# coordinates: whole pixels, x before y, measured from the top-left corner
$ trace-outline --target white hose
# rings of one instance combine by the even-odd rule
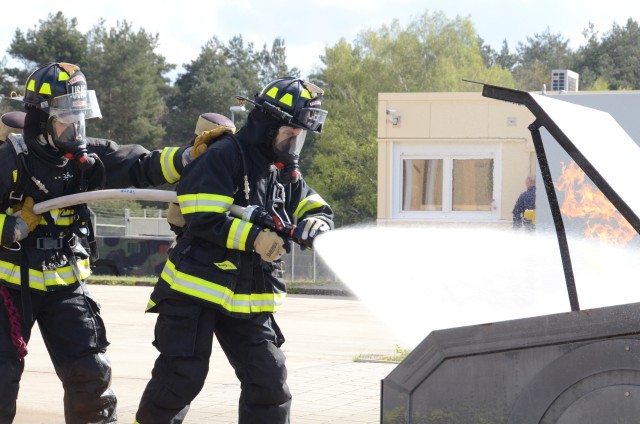
[[[154,201],[172,203],[177,203],[177,194],[173,191],[150,189],[125,188],[127,189],[111,189],[86,192],[63,196],[52,199],[35,204],[33,209],[35,214],[40,214],[54,209],[58,209],[89,202],[111,200],[135,200]],[[231,204],[230,209],[231,215],[239,218],[243,217],[244,207]]]
[[[63,208],[79,204],[96,201],[115,200],[139,200],[177,203],[177,196],[175,191],[148,189],[126,188],[128,189],[113,189],[92,191],[63,196],[52,199],[35,204],[33,209],[35,214],[40,214],[55,209]]]

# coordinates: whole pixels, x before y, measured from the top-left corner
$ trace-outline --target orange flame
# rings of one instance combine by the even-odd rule
[[[573,161],[568,167],[562,162],[562,173],[555,186],[558,191],[564,192],[564,200],[560,210],[564,215],[571,218],[581,218],[585,220],[585,236],[590,239],[598,239],[602,241],[611,241],[625,246],[637,233],[634,229],[601,192],[593,185],[585,180],[585,174]]]

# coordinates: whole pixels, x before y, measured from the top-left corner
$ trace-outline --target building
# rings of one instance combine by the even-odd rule
[[[533,116],[526,108],[482,97],[479,93],[379,93],[378,101],[378,224],[411,223],[472,223],[504,226],[511,225],[513,206],[519,194],[525,189],[524,182],[527,176],[536,174],[536,156],[528,126],[533,120]]]
[[[534,120],[533,115],[523,106],[486,98],[479,93],[379,93],[378,98],[378,225],[411,224],[457,224],[507,227],[511,225],[513,207],[519,194],[525,190],[524,181],[528,175],[538,174],[536,154],[528,127]],[[640,91],[615,92],[599,92],[545,93],[560,100],[608,112],[636,143],[640,143],[640,124],[637,119],[637,112],[640,108]],[[570,158],[543,128],[542,136],[553,179],[557,181],[563,172],[563,167],[571,162]],[[536,204],[536,225],[554,228],[546,195],[539,189]],[[565,222],[572,231],[583,232],[583,219]],[[557,192],[561,206],[564,200],[562,192]],[[584,131],[589,131],[590,122],[584,121]],[[537,187],[543,187],[539,174]],[[607,140],[602,140],[605,151]]]

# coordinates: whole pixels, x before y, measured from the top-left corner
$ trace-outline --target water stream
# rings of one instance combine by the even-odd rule
[[[506,230],[457,228],[389,227],[361,227],[334,230],[318,238],[314,246],[317,252],[359,299],[371,309],[407,345],[402,348],[413,348],[434,330],[571,311],[557,239],[555,233],[530,233]],[[581,310],[640,301],[640,265],[637,248],[621,247],[598,241],[588,241],[582,238],[569,238],[569,245]]]

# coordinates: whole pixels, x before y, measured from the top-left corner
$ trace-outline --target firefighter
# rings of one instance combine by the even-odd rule
[[[136,423],[182,423],[190,404],[203,387],[208,371],[214,335],[218,341],[240,381],[239,423],[289,423],[291,396],[286,380],[285,357],[280,348],[285,340],[273,316],[286,294],[285,282],[280,278],[280,259],[289,247],[289,241],[272,232],[228,214],[231,205],[262,207],[297,225],[293,238],[308,241],[333,228],[333,213],[330,207],[304,180],[298,168],[298,159],[307,131],[320,133],[328,111],[321,109],[322,91],[314,85],[296,78],[286,77],[271,82],[252,100],[240,98],[254,105],[245,124],[236,135],[226,134],[214,142],[186,168],[177,189],[179,205],[186,222],[183,235],[179,237],[152,292],[147,311],[158,313],[153,344],[159,352],[151,377],[142,396],[136,416]],[[204,132],[195,142],[194,152],[208,141]]]
[[[65,423],[116,423],[116,398],[111,389],[111,368],[106,352],[108,341],[99,305],[86,288],[85,281],[90,274],[89,252],[82,245],[92,245],[92,230],[86,204],[55,210],[38,215],[33,210],[34,203],[65,195],[104,188],[156,186],[177,181],[183,168],[183,156],[188,155],[187,147],[169,147],[151,152],[138,145],[118,145],[113,141],[88,137],[85,133],[85,120],[102,117],[95,92],[87,89],[85,77],[77,65],[65,63],[49,63],[38,68],[27,78],[24,95],[12,98],[26,110],[23,134],[11,134],[8,141],[0,145],[0,210],[6,213],[0,214],[0,376],[0,423],[11,423],[14,419],[20,379],[24,369],[24,359],[33,324],[37,321],[55,369],[64,389]]]

